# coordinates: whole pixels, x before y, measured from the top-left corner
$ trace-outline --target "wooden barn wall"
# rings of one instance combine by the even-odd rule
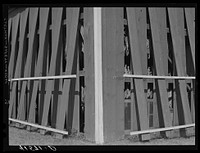
[[[110,141],[122,138],[123,134],[128,134],[132,131],[137,131],[195,123],[195,80],[191,80],[127,78],[123,78],[123,74],[166,76],[196,76],[195,53],[195,8],[153,8],[151,7],[101,8],[100,21],[101,35],[102,39],[101,43],[102,67],[100,71],[95,71],[95,30],[94,7],[77,8],[53,7],[52,8],[44,7],[36,8],[32,7],[23,9],[10,13],[8,21],[8,48],[9,52],[8,79],[48,76],[76,75],[76,78],[64,79],[24,80],[12,81],[10,83],[9,118],[25,121],[69,132],[80,131],[82,117],[80,113],[82,97],[84,97],[84,129],[83,131],[88,139],[92,141],[97,141],[97,126],[103,126],[102,131],[103,136],[101,141]],[[103,113],[101,125],[94,121],[98,119],[96,110],[98,104],[95,100],[95,91],[97,91],[95,79],[96,72],[101,73],[102,77],[102,106]],[[195,133],[193,128],[170,131],[158,132],[159,135],[170,137],[176,135],[180,136]],[[139,134],[140,140],[148,140],[152,138],[153,134]],[[59,138],[63,136],[62,134],[55,134]],[[80,69],[81,62],[85,67]],[[39,130],[44,134],[46,130]],[[32,128],[27,125],[29,131]]]

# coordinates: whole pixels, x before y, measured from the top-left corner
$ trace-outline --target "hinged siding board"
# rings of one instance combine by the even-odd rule
[[[151,28],[153,43],[153,47],[154,57],[155,63],[156,75],[162,76],[166,75],[166,69],[165,65],[167,65],[167,62],[164,63],[163,60],[164,61],[168,58],[163,56],[167,51],[168,53],[167,46],[167,36],[165,31],[166,25],[162,23],[165,23],[166,16],[165,12],[165,8],[149,8],[150,20]],[[156,81],[156,85],[158,85],[159,95],[157,101],[157,103],[161,102],[160,103],[160,105],[158,103],[158,107],[159,106],[161,105],[161,107],[157,109],[161,109],[162,114],[159,114],[160,127],[169,127],[171,126],[171,122],[169,108],[168,99],[168,95],[167,91],[166,82],[165,80],[154,80]],[[169,132],[167,133],[166,131],[167,136],[169,136]]]
[[[52,45],[51,50],[52,48],[51,55],[50,65],[48,73],[49,76],[53,76],[56,75],[57,63],[59,63],[60,59],[61,47],[60,42],[61,44],[61,35],[60,37],[61,30],[61,26],[62,18],[63,8],[52,8],[52,44],[49,45]],[[45,95],[43,111],[42,118],[42,124],[43,126],[47,126],[48,121],[48,117],[50,105],[51,100],[53,100],[52,97],[52,92],[54,88],[54,86],[55,80],[47,80],[46,85],[46,95]],[[44,132],[42,131],[41,131],[42,133]]]
[[[40,8],[39,19],[39,50],[38,57],[36,65],[35,74],[34,76],[40,76],[42,75],[43,61],[45,61],[44,57],[47,51],[47,46],[48,32],[47,28],[49,12],[49,8]],[[41,81],[38,80],[34,81],[32,97],[31,96],[30,109],[28,120],[28,122],[33,123],[35,123],[35,103],[38,91],[39,89],[41,92],[40,82]],[[39,113],[39,118],[41,115],[41,113]],[[40,98],[40,103],[42,103],[41,99]],[[39,103],[39,108],[41,107]]]
[[[75,47],[77,38],[78,25],[79,15],[79,8],[66,8],[66,13],[67,19],[69,22],[69,24],[67,24],[67,32],[65,54],[66,62],[67,60],[66,66],[65,73],[70,74],[76,74],[77,70],[77,51]],[[68,116],[69,114],[69,110],[73,108],[71,107],[74,106],[74,100],[75,92],[76,80],[70,79],[71,80],[65,79],[63,85],[61,101],[60,105],[59,112],[57,112],[57,119],[56,128],[62,130],[63,130],[65,121],[66,119],[67,126],[67,130],[71,130],[69,127],[71,126],[69,120]],[[60,137],[59,135],[56,136]]]
[[[36,51],[35,52],[36,46],[35,42],[36,36],[35,38],[36,32],[36,27],[38,15],[38,8],[30,8],[29,15],[29,35],[30,33],[29,39],[29,43],[28,41],[29,46],[28,47],[28,51],[26,61],[24,72],[24,76],[22,77],[30,77],[31,75],[31,71],[33,71],[32,63],[34,62],[34,55]],[[25,102],[28,103],[29,103],[29,101],[25,101],[25,96],[24,96],[26,91],[26,87],[28,87],[29,91],[29,99],[31,96],[31,92],[30,81],[23,81],[21,91],[20,99],[18,109],[18,119],[25,120]],[[32,84],[32,81],[31,82]]]
[[[137,9],[135,8],[126,8],[127,10],[128,29],[129,29],[130,40],[131,54],[133,66],[133,73],[136,74],[142,74],[142,64],[140,52],[141,49],[139,45],[140,44],[139,39],[139,34],[140,32],[138,27],[140,26],[137,21],[138,19],[138,17],[136,13]],[[134,81],[135,85],[136,97],[137,101],[135,102],[137,103],[136,105],[138,109],[139,121],[140,130],[146,130],[150,127],[148,127],[147,108],[147,104],[144,92],[144,84],[142,79],[135,79]],[[150,135],[149,134],[145,134],[141,136],[142,140],[148,140],[150,139]]]
[[[178,76],[185,76],[186,74],[185,70],[186,66],[184,64],[184,59],[185,45],[184,27],[183,8],[168,8],[169,17],[170,23],[170,27],[171,31],[172,39],[174,50],[174,55],[177,73]],[[176,82],[177,83],[175,84],[178,88],[176,95],[177,94],[176,96],[180,96],[179,101],[176,102],[178,103],[177,105],[179,113],[182,111],[182,115],[180,115],[180,120],[179,124],[188,124],[192,123],[192,120],[189,105],[186,88],[186,84],[185,80],[179,80],[174,82]]]

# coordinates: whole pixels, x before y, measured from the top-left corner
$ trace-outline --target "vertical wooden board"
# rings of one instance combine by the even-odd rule
[[[157,105],[159,98],[158,100],[157,95],[155,91],[156,91],[156,83],[154,79],[153,90],[153,104],[154,102],[153,107],[153,127],[155,128],[159,128],[160,127],[159,122],[159,117],[158,110],[159,112],[158,107],[158,103]]]
[[[52,44],[49,45],[52,45],[52,49],[50,65],[48,75],[50,76],[54,76],[56,73],[56,64],[59,60],[61,58],[57,56],[61,54],[58,53],[61,52],[61,45],[60,47],[61,40],[60,42],[61,35],[60,37],[61,28],[62,18],[63,8],[52,8]],[[54,88],[54,84],[55,80],[47,80],[46,85],[46,93],[44,101],[43,111],[42,118],[42,125],[45,126],[47,125],[48,119],[49,110],[52,93],[52,91]]]
[[[86,7],[85,9],[84,7],[84,48],[85,52],[84,56],[85,74],[85,129],[84,131],[87,139],[91,141],[95,141],[95,103],[94,90],[95,92],[94,81],[94,37],[94,24],[93,19],[94,21],[94,15],[93,8]]]
[[[167,22],[166,15],[166,8],[157,8],[156,11],[158,18],[160,34],[159,37],[160,35],[160,40],[161,44],[160,42],[161,49],[160,49],[162,56],[163,69],[164,73],[163,75],[167,76],[168,74],[168,52],[169,48],[168,50],[167,37],[167,25],[166,20]]]
[[[192,123],[195,123],[195,92],[194,87],[195,89],[194,85],[195,87],[195,81],[192,80],[191,83],[191,89],[192,87],[191,94],[191,109],[192,119]]]
[[[184,22],[183,9],[181,8],[168,8],[168,11],[170,23],[170,27],[172,38],[173,45],[174,47],[174,52],[175,62],[177,70],[177,74],[180,75],[184,76],[186,73],[184,69],[185,69],[185,65],[183,63],[185,57],[183,57],[183,52],[185,52],[184,29]]]
[[[189,38],[190,45],[191,49],[193,62],[194,66],[194,71],[195,69],[195,8],[184,8],[184,10],[186,18],[187,27]]]
[[[172,39],[174,50],[174,54],[176,67],[177,73],[180,76],[185,76],[186,74],[185,69],[184,71],[183,57],[184,59],[182,52],[185,52],[184,30],[183,9],[181,8],[168,8],[169,17],[170,23],[170,27],[171,31]],[[184,80],[179,80],[178,82],[177,80],[178,90],[180,90],[180,95],[176,95],[176,96],[180,96],[180,102],[183,108],[183,117],[184,123],[181,124],[189,124],[192,122],[189,105],[186,88],[186,84]]]
[[[10,96],[9,107],[9,117],[12,117],[13,108],[13,106],[15,110],[15,107],[12,105],[15,105],[16,101],[16,90],[17,82],[13,82],[12,89]]]
[[[38,59],[36,63],[35,75],[34,75],[35,77],[40,76],[42,75],[42,71],[43,65],[44,55],[46,54],[47,50],[48,32],[47,26],[48,20],[48,18],[49,8],[40,8],[39,19],[39,48]],[[33,120],[35,119],[34,114],[35,109],[34,108],[36,100],[39,85],[39,81],[34,81],[32,97],[31,96],[30,109],[28,120],[28,122],[32,123],[36,122]]]
[[[67,62],[66,65],[65,73],[67,74],[71,74],[75,73],[73,67],[75,63],[74,64],[75,52],[75,47],[77,34],[79,15],[79,8],[66,8],[66,12],[67,20],[69,23],[67,26],[67,28],[71,28],[67,30],[67,36],[66,40],[67,42],[65,50],[65,57]],[[59,112],[57,112],[57,117],[56,128],[62,130],[64,129],[65,118],[66,120],[68,125],[68,106],[70,93],[74,91],[72,91],[70,92],[70,88],[73,83],[71,79],[65,79],[64,82],[62,92],[61,102],[59,110]],[[77,67],[76,65],[75,67]],[[66,115],[66,119],[65,117]],[[57,136],[59,136],[58,134]]]
[[[102,58],[103,92],[103,124],[104,142],[111,141],[122,138],[124,134],[124,92],[123,87],[124,89],[124,79],[114,79],[113,76],[122,76],[124,72],[124,66],[123,37],[124,39],[123,32],[124,28],[123,21],[123,8],[102,8]]]
[[[137,117],[138,112],[137,114],[136,101],[135,93],[134,90],[135,92],[133,81],[131,81],[131,89],[133,89],[132,93],[131,94],[131,101],[132,99],[131,106],[131,131],[138,131],[139,130],[138,127],[138,123],[139,125],[138,120],[138,115]]]
[[[131,53],[133,66],[134,74],[138,74],[141,75],[142,73],[142,64],[140,52],[141,49],[138,44],[140,43],[138,38],[139,36],[138,26],[141,26],[135,23],[137,23],[136,21],[138,17],[137,17],[135,8],[127,8],[127,14],[129,33],[130,39]],[[147,130],[148,128],[147,108],[147,104],[144,92],[144,88],[143,81],[142,79],[135,79],[135,83],[136,95],[139,117],[140,130]],[[150,135],[148,134],[143,134],[142,136],[142,140],[146,140],[150,139]]]
[[[54,82],[54,88],[52,90],[53,95],[52,99],[53,97],[51,104],[51,125],[52,127],[56,127],[56,122],[57,110],[59,106],[58,105],[58,100],[60,100],[59,97],[61,93],[61,91],[59,91],[60,81],[63,81],[59,79],[56,79]],[[60,29],[61,28],[60,34],[59,45],[59,50],[57,54],[55,73],[55,75],[62,75],[60,68],[61,69],[62,62],[61,64],[62,60],[62,54],[64,45],[63,42],[63,35],[62,37],[63,32],[63,28],[61,25]],[[60,102],[59,103],[60,105]]]
[[[27,32],[26,34],[27,22],[29,9],[27,7],[27,9],[23,11],[20,15],[20,23],[19,40],[19,48],[16,64],[16,68],[14,77],[17,78],[18,78],[22,77],[23,73],[24,65],[22,62],[26,58],[25,55],[26,49],[25,47],[27,42],[26,40]],[[17,100],[16,98],[18,105],[17,103],[17,107],[19,105],[20,97],[21,87],[22,83],[23,82],[19,81],[18,82],[17,88],[18,86],[17,93]]]
[[[51,47],[49,46],[53,45],[51,43],[50,37],[51,39],[50,34],[51,33],[50,29],[47,28],[47,36],[45,43],[46,43],[44,47],[44,49],[48,49],[44,51],[44,54],[42,62],[42,70],[41,75],[44,76],[48,76],[49,64],[50,57]],[[39,108],[40,116],[40,124],[42,124],[42,120],[43,110],[44,106],[45,96],[47,92],[46,89],[47,80],[41,80],[41,87],[40,102],[40,110]],[[49,18],[51,17],[50,10],[49,11]],[[47,23],[47,27],[49,26],[49,23]]]
[[[164,38],[162,37],[166,36],[165,30],[166,26],[166,25],[161,24],[164,22],[166,16],[165,15],[165,9],[163,8],[149,8],[150,20],[152,34],[153,44],[154,58],[156,71],[156,75],[165,75],[164,65],[166,65],[167,64],[162,61],[164,61],[163,57],[162,52],[167,52],[166,48],[165,48],[167,45],[167,39],[163,40]],[[159,93],[158,98],[158,102],[162,102],[161,103],[162,114],[159,114],[159,117],[163,118],[159,121],[161,121],[160,126],[163,127],[167,127],[171,126],[170,114],[167,93],[166,81],[164,80],[155,80],[157,81],[156,85],[158,85],[158,89]],[[167,136],[169,136],[169,132],[166,132]]]
[[[143,75],[147,75],[147,49],[146,45],[147,35],[147,23],[146,19],[147,21],[146,12],[146,8],[141,7],[143,8],[137,7],[139,8],[135,8],[135,12],[137,17],[136,23],[140,26],[137,27],[139,32],[138,35],[138,40],[140,43],[138,44],[140,49],[140,55],[141,55],[140,57],[142,62],[141,67],[142,65],[142,73]]]
[[[17,36],[19,24],[19,19],[20,15],[19,13],[14,17],[12,19],[12,24],[11,39],[12,39],[11,42],[11,51],[9,63],[9,79],[12,79],[13,77],[14,71],[14,67],[16,63],[13,63],[16,61],[14,60],[16,55],[17,55],[18,50],[16,50],[16,44],[18,40],[17,41]]]
[[[31,65],[33,61],[34,54],[35,40],[36,28],[38,13],[38,8],[30,8],[29,15],[29,43],[28,41],[29,46],[28,47],[28,51],[25,66],[24,73],[24,77],[28,77],[32,74],[30,74]],[[25,120],[25,116],[24,103],[25,101],[24,96],[26,91],[27,81],[23,81],[21,91],[20,100],[18,108],[18,119]],[[30,93],[29,96],[31,96]],[[28,103],[27,101],[26,103]]]
[[[12,22],[10,23],[12,27],[12,29],[10,29],[11,45],[11,49],[9,54],[10,54],[9,58],[8,79],[12,79],[14,76],[14,68],[16,64],[16,60],[15,60],[17,56],[18,51],[17,49],[18,35],[20,14],[19,13],[14,17],[12,18]],[[12,111],[15,110],[16,104],[15,106],[16,100],[16,87],[17,83],[15,82],[11,82],[10,85],[11,92],[10,96],[9,107],[9,117],[11,117],[11,116],[16,114],[14,113],[13,115]],[[14,105],[14,110],[13,108]]]
[[[80,84],[79,80],[80,82],[79,69],[79,55],[81,47],[80,47],[81,45],[79,37],[80,37],[80,35],[78,32],[77,37],[76,48],[77,56],[76,54],[77,58],[77,62],[76,75],[77,75],[76,80],[76,84],[74,94],[75,94],[74,105],[74,107],[72,104],[72,110],[71,108],[72,112],[70,116],[70,113],[68,117],[70,121],[70,117],[72,121],[72,127],[73,129],[78,131],[79,133],[80,129],[79,131],[80,124],[79,126],[80,122],[80,119],[79,121],[80,115],[80,110],[79,112],[80,106],[80,93],[79,88]]]
[[[13,27],[10,36],[11,34],[11,50],[9,64],[9,79],[12,79],[14,74],[14,68],[13,68],[16,63],[15,63],[14,59],[16,58],[18,50],[17,51],[16,44],[18,40],[17,35],[18,31],[19,23],[20,14],[17,14],[16,16],[12,18],[12,27]],[[10,117],[15,114],[12,113],[13,110],[14,112],[13,107],[14,104],[14,108],[15,110],[16,96],[16,90],[17,82],[11,82],[10,85],[11,83],[10,87],[11,85],[11,91],[9,105],[9,117]]]
[[[21,64],[20,66],[21,62],[23,45],[23,39],[25,35],[25,23],[23,22],[26,22],[26,16],[27,18],[26,14],[27,15],[26,13],[22,13],[21,18],[19,19],[19,15],[17,15],[18,19],[19,21],[20,19],[21,24],[20,25],[20,47],[18,53],[19,51],[18,57],[17,55],[16,65],[17,65],[16,67],[17,71],[13,72],[15,78],[19,77],[20,72],[19,71]],[[11,82],[12,85],[13,83],[12,88],[10,101],[9,110],[9,114],[11,115],[13,104],[14,103],[16,102],[16,89],[17,91],[16,86],[17,82]],[[17,34],[17,30],[16,28],[19,26],[15,25],[16,27],[14,28],[16,31],[13,31],[12,30],[12,35],[15,32],[16,36]],[[12,54],[13,53],[11,56],[13,57],[14,56],[14,52],[16,52],[16,50],[12,50]],[[16,21],[14,22],[19,22],[16,19],[12,22]],[[17,38],[16,37],[13,41],[15,40],[15,42]],[[11,36],[13,37],[13,35]],[[15,104],[14,105],[15,107]]]

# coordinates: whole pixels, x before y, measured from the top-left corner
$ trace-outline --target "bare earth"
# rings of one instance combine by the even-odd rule
[[[34,131],[30,132],[24,129],[20,129],[15,127],[9,127],[9,145],[97,145],[93,142],[90,142],[85,139],[83,135],[73,136],[68,136],[62,139],[55,138],[55,137],[49,134],[43,135],[42,135],[38,132]],[[192,137],[184,138],[163,139],[154,139],[147,142],[140,142],[136,141],[133,139],[129,138],[125,138],[117,141],[104,144],[105,145],[195,145],[195,136],[190,136]]]

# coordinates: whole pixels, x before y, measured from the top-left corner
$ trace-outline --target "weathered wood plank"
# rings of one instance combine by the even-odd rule
[[[174,49],[174,55],[177,73],[180,76],[185,76],[186,74],[184,66],[183,58],[185,58],[183,52],[185,52],[184,24],[183,8],[168,8],[169,17],[170,23],[170,27],[172,38],[173,45]],[[182,113],[180,111],[183,111],[179,122],[181,124],[188,124],[192,123],[192,119],[191,117],[189,105],[186,88],[186,84],[184,80],[178,80],[180,81],[175,81],[177,86],[178,90],[176,94],[180,97],[180,102],[178,108],[180,109],[178,113]],[[178,104],[179,101],[177,101],[177,105]],[[183,107],[182,108],[182,109],[179,108]]]
[[[13,78],[18,78],[23,77],[24,69],[25,66],[24,61],[26,60],[26,56],[27,48],[26,49],[27,43],[27,38],[26,40],[27,32],[27,23],[29,8],[28,8],[22,12],[20,18],[20,25],[19,42],[19,48],[17,60],[16,64],[15,77]],[[18,87],[17,92],[17,106],[19,106],[20,99],[20,95],[22,84],[22,82],[18,81],[17,84],[17,89]]]
[[[165,65],[167,65],[166,59],[168,59],[163,55],[167,56],[164,54],[169,52],[168,51],[166,47],[167,45],[167,40],[166,26],[165,22],[166,18],[165,8],[149,8],[149,11],[151,28],[153,43],[154,61],[155,61],[156,75],[166,75],[166,69]],[[161,108],[157,108],[160,109],[162,109],[162,114],[159,114],[160,122],[160,127],[170,127],[171,125],[170,113],[169,109],[168,96],[166,84],[166,81],[164,80],[156,80],[156,85],[158,85],[158,97],[157,102],[160,102]],[[170,137],[169,132],[166,132],[166,135]],[[165,58],[165,62],[164,64],[164,60]]]
[[[103,129],[104,141],[106,142],[121,138],[124,133],[124,80],[122,79],[113,78],[113,76],[122,76],[124,72],[124,54],[123,50],[124,44],[124,33],[123,8],[102,8],[102,65],[102,71],[103,79],[102,77],[103,85]],[[100,81],[102,80],[97,80]]]
[[[95,102],[95,97],[94,90],[95,92],[94,79],[94,20],[94,15],[93,8],[86,7],[85,9],[84,7],[84,48],[85,52],[84,57],[85,64],[84,62],[85,68],[85,127],[84,131],[87,139],[93,141],[95,141],[95,105],[94,100]]]
[[[139,123],[138,116],[137,106],[136,108],[137,105],[136,104],[137,100],[136,102],[135,88],[132,80],[131,83],[131,91],[132,89],[131,94],[131,131],[136,131],[140,130],[138,128],[139,124],[138,126]]]
[[[76,48],[77,56],[76,54],[77,58],[77,66],[76,70],[77,68],[76,75],[76,84],[74,93],[75,95],[74,104],[72,106],[72,110],[71,108],[72,112],[68,115],[68,118],[73,129],[78,131],[79,133],[80,129],[80,87],[79,89],[80,85],[80,81],[79,68],[79,60],[80,56],[79,56],[81,48],[80,33],[80,31],[77,35]]]
[[[46,54],[47,50],[48,35],[47,26],[48,20],[49,8],[40,8],[39,21],[40,19],[39,26],[39,49],[38,58],[37,62],[34,76],[40,76],[42,75],[42,71],[43,65],[44,55]],[[30,109],[28,118],[28,122],[33,123],[35,123],[35,104],[38,90],[39,86],[39,81],[34,81],[32,97],[31,96]]]
[[[69,24],[67,26],[67,36],[66,40],[65,57],[67,62],[66,65],[65,73],[70,74],[76,73],[77,63],[77,58],[75,49],[77,33],[79,16],[79,8],[66,8],[66,13],[67,19],[69,22]],[[59,110],[59,112],[57,112],[57,117],[56,128],[62,130],[64,129],[65,118],[66,119],[67,127],[69,126],[68,117],[68,112],[69,106],[68,108],[69,103],[74,103],[74,101],[70,101],[71,96],[75,97],[74,96],[75,84],[74,84],[76,80],[72,81],[72,80],[65,79],[64,82],[62,92],[61,102]],[[57,137],[60,137],[58,134]],[[71,129],[66,129],[69,130]]]
[[[14,77],[14,69],[16,64],[16,60],[18,51],[17,44],[18,44],[18,40],[19,22],[20,15],[19,13],[14,17],[9,20],[13,19],[12,20],[12,22],[10,22],[12,29],[10,29],[10,31],[11,43],[10,41],[11,46],[9,54],[9,58],[8,79],[10,79]],[[15,117],[16,113],[16,87],[17,83],[16,82],[14,83],[11,82],[10,85],[10,93],[9,110],[9,118],[10,116],[11,115],[15,115],[12,117]],[[13,110],[14,112],[11,111]],[[14,106],[14,110],[13,108]]]
[[[193,62],[194,68],[195,71],[195,8],[184,8],[184,10],[186,18],[187,27],[189,38],[190,44],[192,55]]]
[[[19,24],[19,19],[20,15],[19,13],[14,17],[12,19],[12,29],[11,33],[12,31],[11,36],[12,40],[11,41],[11,50],[9,64],[9,79],[13,78],[14,72],[14,68],[16,60],[15,61],[17,54],[18,50],[16,50],[17,48],[16,49],[16,44],[18,40],[17,41],[17,36]]]
[[[31,74],[32,62],[34,62],[34,58],[35,40],[36,28],[38,13],[38,8],[30,8],[29,15],[29,43],[28,41],[29,46],[28,47],[28,51],[26,61],[24,72],[24,76],[22,77],[29,77]],[[25,108],[24,110],[25,102],[25,94],[27,85],[27,81],[23,81],[21,91],[20,100],[18,108],[18,114],[17,118],[21,120],[25,120]],[[29,86],[28,85],[29,91],[29,99],[31,95]],[[29,103],[29,101],[26,101],[26,103]]]
[[[140,32],[138,27],[140,26],[137,21],[138,19],[138,15],[137,17],[136,11],[139,11],[135,8],[128,8],[127,6],[127,14],[129,33],[130,38],[131,54],[134,74],[142,74],[142,64],[140,52],[141,49],[139,45],[138,44],[140,43],[138,37],[140,36],[139,34]],[[134,81],[135,83],[136,95],[138,110],[139,119],[140,123],[140,130],[144,130],[148,129],[147,107],[147,104],[144,92],[144,84],[142,79],[135,79]],[[148,134],[146,135],[142,135],[142,140],[148,140],[150,139],[150,135]]]
[[[9,71],[8,77],[9,79],[13,78],[13,73],[14,73],[13,71],[14,67],[13,69],[15,62],[14,64],[14,60],[16,55],[17,50],[16,49],[17,37],[19,22],[19,14],[18,14],[13,18],[12,19],[12,23],[11,40],[11,50],[9,63],[9,67],[8,71]],[[11,91],[9,105],[9,117],[11,117],[12,116],[13,104],[15,104],[16,100],[16,88],[17,82],[13,82],[13,84],[11,81],[10,85],[11,87]]]
[[[57,74],[56,73],[57,65],[56,63],[60,63],[60,57],[59,57],[61,50],[61,45],[60,47],[61,39],[61,28],[62,18],[63,8],[52,8],[52,44],[49,45],[52,45],[52,49],[51,56],[50,65],[48,73],[49,76]],[[47,80],[46,85],[46,93],[44,101],[43,111],[42,118],[42,123],[40,123],[44,126],[47,126],[48,118],[50,103],[52,95],[52,92],[54,88],[54,84],[55,80]],[[45,131],[41,131],[42,134]]]
[[[191,81],[191,109],[192,119],[192,123],[195,123],[195,81]]]

